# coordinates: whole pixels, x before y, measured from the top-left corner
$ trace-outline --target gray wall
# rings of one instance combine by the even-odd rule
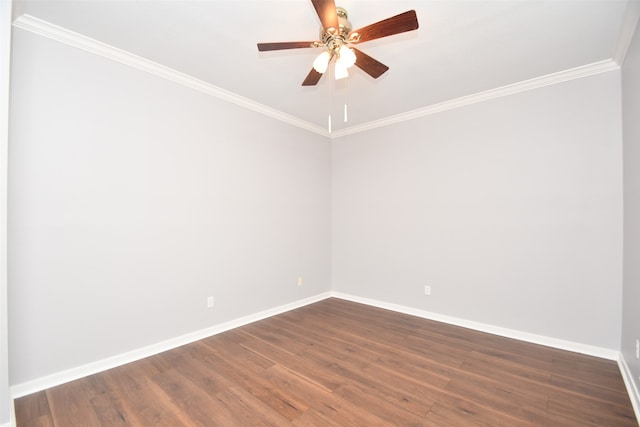
[[[334,140],[332,149],[333,199],[332,277],[335,291],[490,325],[613,350],[619,349],[621,324],[622,200],[620,73],[616,71],[550,86]],[[424,285],[432,286],[431,297],[424,294]]]
[[[7,279],[7,246],[7,220],[6,216],[7,204],[7,176],[8,132],[9,85],[11,22],[11,15],[12,1],[0,1],[0,131],[0,189],[0,425],[8,425],[10,418],[10,403],[8,349]]]
[[[638,317],[626,303],[622,319],[622,155],[620,73],[612,72],[531,91],[328,142],[323,138],[144,73],[17,29],[15,35],[9,198],[11,384],[19,384],[330,290],[389,302],[492,325],[615,350],[619,349],[622,328],[624,356],[638,376],[630,337],[638,337]],[[634,256],[634,207],[633,168],[625,167],[625,301],[638,301],[637,268],[628,259]],[[637,153],[638,129],[628,125],[637,114],[638,98],[625,96],[625,152]],[[624,93],[637,93],[638,35],[624,67]],[[207,311],[204,300],[214,294],[216,307]],[[432,285],[433,295],[424,296],[424,285]],[[304,277],[304,287],[296,286],[297,276]],[[624,161],[635,166],[637,155]]]
[[[635,36],[627,54],[622,70],[623,133],[624,173],[624,263],[623,274],[624,280],[623,297],[622,352],[625,361],[631,372],[636,386],[636,390],[640,389],[640,362],[635,355],[635,340],[640,338],[640,181],[640,31],[636,30]]]
[[[15,30],[12,69],[12,125],[10,139],[9,222],[9,300],[11,384],[19,384],[241,317],[330,291],[330,145],[326,139],[151,75],[21,30]],[[215,296],[215,309],[206,309],[207,296]],[[297,277],[303,276],[304,286],[297,286]]]

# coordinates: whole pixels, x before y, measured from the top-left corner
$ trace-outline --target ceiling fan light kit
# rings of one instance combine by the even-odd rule
[[[328,51],[324,51],[314,60],[313,64],[313,68],[319,73],[325,73],[328,67],[328,65],[331,59],[331,55]]]
[[[335,6],[334,0],[311,0],[321,22],[320,41],[297,42],[258,43],[258,51],[265,51],[302,48],[324,48],[323,52],[315,58],[312,69],[303,82],[302,86],[309,86],[316,85],[327,69],[332,59],[336,58],[334,71],[336,80],[348,77],[348,69],[355,65],[374,78],[378,78],[390,68],[357,49],[348,46],[417,29],[419,25],[415,11],[411,10],[353,31],[352,26],[348,19],[347,11],[343,8]]]
[[[335,65],[335,71],[334,69],[335,79],[338,80],[348,77],[349,75],[348,71],[348,67],[344,64],[343,64],[339,61],[337,61]]]

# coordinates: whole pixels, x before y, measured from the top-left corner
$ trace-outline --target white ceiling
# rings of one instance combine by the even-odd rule
[[[614,58],[627,4],[627,0],[456,0],[422,1],[342,0],[336,4],[347,9],[353,27],[358,28],[411,9],[416,10],[420,26],[418,30],[361,44],[357,47],[390,67],[388,72],[376,80],[355,67],[348,80],[334,81],[326,74],[315,88],[300,86],[319,50],[303,49],[258,53],[256,42],[317,40],[320,23],[309,0],[136,0],[109,0],[35,1],[14,1],[14,19],[24,13],[158,63],[314,125],[326,127],[329,111],[341,120],[334,120],[334,130],[363,124],[522,81]],[[349,123],[341,123],[345,96],[349,107]]]

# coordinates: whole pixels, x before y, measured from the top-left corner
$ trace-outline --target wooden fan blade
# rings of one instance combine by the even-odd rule
[[[339,29],[338,19],[334,0],[311,0],[323,27],[326,30],[330,28]]]
[[[283,50],[288,49],[307,48],[314,47],[314,41],[300,41],[296,42],[287,42],[265,43],[258,43],[257,46],[259,51],[264,51]]]
[[[351,48],[355,51],[356,56],[356,60],[355,65],[361,69],[374,78],[378,78],[390,68],[370,56],[359,50],[355,48]]]
[[[409,31],[416,30],[419,26],[416,13],[413,9],[403,13],[353,31],[349,32],[349,41],[352,37],[356,37],[356,33],[360,36],[356,43],[360,43]]]
[[[316,85],[319,81],[323,74],[318,72],[314,69],[312,68],[310,72],[305,79],[302,84],[302,86],[311,86]]]

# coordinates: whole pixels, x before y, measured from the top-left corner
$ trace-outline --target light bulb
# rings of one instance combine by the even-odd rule
[[[313,67],[317,72],[321,74],[325,72],[328,66],[331,56],[329,52],[328,51],[324,51],[314,60],[313,65]]]
[[[355,64],[356,58],[355,52],[350,48],[345,45],[341,45],[339,52],[339,57],[338,61],[342,63],[345,68],[349,68]]]
[[[349,76],[347,67],[344,66],[341,62],[342,61],[336,61],[335,68],[335,79],[337,80],[345,78]]]

